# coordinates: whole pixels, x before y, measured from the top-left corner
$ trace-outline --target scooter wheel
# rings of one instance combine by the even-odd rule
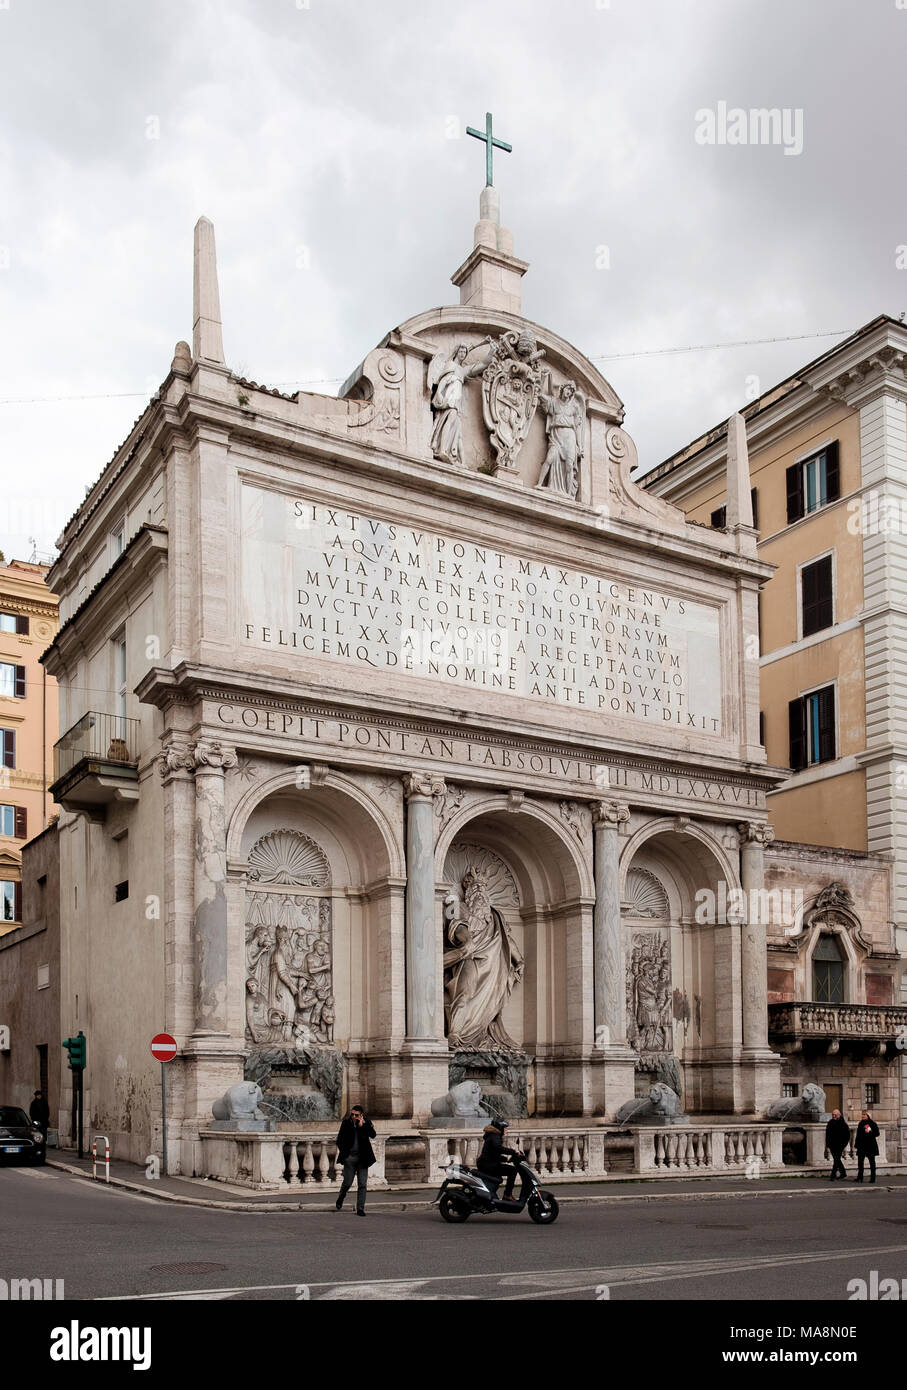
[[[551,1224],[558,1219],[559,1206],[555,1197],[550,1192],[544,1191],[531,1196],[527,1205],[530,1217],[537,1224]]]
[[[470,1217],[470,1211],[463,1198],[451,1193],[446,1193],[440,1200],[439,1207],[442,1218],[449,1223],[458,1224],[465,1222]]]

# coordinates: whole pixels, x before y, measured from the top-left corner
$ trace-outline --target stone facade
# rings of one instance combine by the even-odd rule
[[[520,315],[519,263],[510,256],[506,309],[492,288],[500,253],[485,236],[497,207],[485,206],[456,306],[416,315],[369,353],[337,397],[285,396],[236,377],[224,363],[211,223],[198,224],[194,347],[181,343],[158,394],[65,531],[51,580],[61,596],[62,629],[44,661],[61,683],[65,727],[85,718],[84,687],[109,688],[111,643],[126,635],[127,722],[58,781],[64,926],[63,1026],[89,999],[90,1107],[119,1152],[141,1158],[158,1144],[158,1070],[147,1048],[155,1031],[172,1031],[181,1049],[168,1072],[169,1160],[174,1170],[201,1172],[213,1102],[245,1075],[260,1081],[276,1123],[326,1122],[352,1101],[401,1126],[424,1123],[452,1080],[479,1078],[486,1093],[533,1115],[609,1118],[640,1089],[671,1076],[693,1111],[759,1115],[779,1093],[780,1060],[767,1043],[765,925],[696,918],[700,896],[763,886],[767,791],[780,781],[758,742],[758,665],[746,658],[765,567],[743,512],[728,533],[708,533],[629,481],[637,456],[615,391],[574,347]],[[109,529],[125,514],[129,541],[111,565]],[[733,460],[736,494],[748,496],[745,445]],[[130,1076],[129,1105],[117,1090],[118,1073]]]

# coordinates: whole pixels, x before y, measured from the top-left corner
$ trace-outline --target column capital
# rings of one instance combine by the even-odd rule
[[[775,832],[773,827],[765,822],[739,822],[738,827],[742,845],[749,843],[756,843],[763,848],[772,843],[775,837]]]
[[[224,772],[228,769],[236,766],[238,761],[235,749],[217,740],[201,739],[194,744],[188,755],[188,765],[196,772],[200,770]]]
[[[166,785],[172,780],[182,774],[179,780],[187,780],[193,767],[190,755],[190,747],[188,743],[174,740],[164,747],[158,759],[158,767],[162,782]]]
[[[623,803],[615,801],[597,801],[592,804],[593,825],[607,828],[616,829],[630,820],[630,814],[629,807]]]
[[[444,778],[439,775],[418,771],[404,774],[402,778],[404,793],[407,800],[414,798],[425,798],[430,799],[437,795],[441,795],[447,790]]]

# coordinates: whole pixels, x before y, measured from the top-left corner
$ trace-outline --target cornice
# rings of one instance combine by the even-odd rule
[[[109,621],[111,610],[120,606],[131,585],[148,579],[167,561],[168,535],[164,529],[146,523],[135,535],[112,567],[60,629],[54,640],[42,655],[41,660],[51,675],[58,676],[64,673],[69,662],[84,646],[86,641]]]
[[[372,696],[370,709],[363,710],[358,702],[364,697],[333,692],[331,701],[316,693],[303,695],[287,681],[258,674],[229,671],[182,662],[174,670],[152,666],[135,688],[139,700],[165,710],[176,705],[192,705],[203,699],[240,702],[246,706],[281,710],[310,718],[343,721],[354,718],[356,723],[454,740],[484,742],[504,749],[525,750],[531,743],[532,751],[584,761],[615,761],[645,773],[688,776],[729,785],[760,787],[775,786],[788,777],[788,769],[732,761],[722,758],[707,762],[702,754],[679,750],[668,757],[638,750],[638,744],[622,740],[597,741],[584,735],[582,741],[560,741],[549,730],[502,719],[490,726],[481,715],[457,723],[395,709],[392,697],[384,697],[385,709],[376,711]],[[625,787],[610,787],[599,790],[598,799],[628,796]],[[244,734],[254,736],[254,730],[231,726],[229,741],[241,745]],[[248,688],[254,678],[255,689]]]

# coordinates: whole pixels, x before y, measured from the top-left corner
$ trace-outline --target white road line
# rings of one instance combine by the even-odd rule
[[[40,1169],[29,1168],[24,1167],[18,1170],[22,1175],[42,1180],[48,1180],[57,1181],[59,1176]]]
[[[360,1279],[353,1281],[296,1281],[286,1284],[175,1291],[143,1295],[107,1297],[96,1301],[157,1301],[170,1299],[225,1298],[256,1292],[296,1291],[303,1285],[310,1290],[323,1289],[332,1291],[386,1288],[389,1294],[394,1289],[473,1281],[497,1281],[498,1286],[525,1280],[550,1281],[547,1287],[537,1292],[505,1295],[498,1301],[513,1301],[547,1297],[553,1292],[581,1291],[603,1283],[613,1287],[625,1284],[651,1283],[712,1276],[750,1270],[775,1268],[788,1265],[859,1259],[907,1252],[907,1244],[840,1251],[803,1252],[733,1259],[713,1259],[611,1267],[453,1274],[412,1279]],[[557,1276],[586,1278],[590,1282],[581,1284],[562,1284],[557,1282]]]

